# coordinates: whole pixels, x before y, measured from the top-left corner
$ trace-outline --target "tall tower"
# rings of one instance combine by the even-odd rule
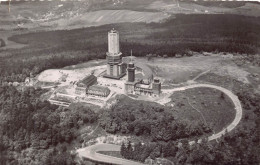
[[[119,46],[119,34],[116,30],[112,29],[109,33],[108,31],[108,53],[112,55],[113,54],[115,55],[120,53]]]
[[[132,49],[131,52],[131,60],[129,64],[128,65],[127,72],[128,70],[128,82],[134,82],[135,80],[135,69],[136,69],[132,60]]]
[[[108,52],[106,53],[107,57],[106,56],[107,62],[107,71],[104,77],[116,79],[119,79],[126,74],[126,72],[123,66],[122,59],[122,53],[120,52],[119,45],[119,34],[116,30],[112,29],[109,33],[108,31]]]
[[[132,60],[132,49],[131,51],[131,60],[128,65],[127,70],[128,78],[126,82],[125,83],[125,93],[128,94],[134,94],[135,92],[135,83],[136,85],[135,76],[135,72],[136,68]]]

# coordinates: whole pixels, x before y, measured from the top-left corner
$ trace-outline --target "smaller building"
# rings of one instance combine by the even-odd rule
[[[86,77],[82,80],[77,83],[77,87],[82,87],[87,88],[91,86],[92,85],[96,84],[97,82],[97,77],[92,74]]]
[[[155,78],[152,84],[152,90],[154,95],[160,95],[161,93],[161,83],[159,79]]]
[[[135,94],[141,95],[145,95],[152,96],[153,92],[153,91],[150,84],[146,85],[148,84],[143,84],[139,83],[138,84],[137,83],[135,87],[134,91],[135,89]]]
[[[135,90],[135,86],[136,82],[127,82],[129,81],[125,82],[125,93],[128,94],[134,94]]]
[[[110,93],[110,89],[107,87],[105,87],[97,85],[92,85],[94,86],[90,86],[87,90],[86,94],[92,96],[107,97]]]
[[[75,93],[79,95],[85,95],[87,91],[88,88],[92,85],[96,84],[97,82],[97,77],[92,74],[86,77],[82,80],[77,83],[77,87],[75,89]]]
[[[76,87],[75,89],[75,93],[78,95],[85,95],[87,90],[87,88],[83,87]]]

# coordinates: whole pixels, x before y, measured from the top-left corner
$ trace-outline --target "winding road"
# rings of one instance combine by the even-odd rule
[[[219,90],[226,94],[231,99],[234,104],[236,113],[235,116],[234,120],[226,127],[221,131],[208,137],[208,141],[216,140],[222,136],[226,133],[231,131],[237,126],[240,121],[242,117],[242,107],[240,102],[237,96],[227,89],[224,88],[219,86],[207,84],[194,84],[186,86],[172,89],[163,89],[162,92],[170,95],[174,92],[178,91],[182,91],[188,89],[194,88],[203,87],[211,88]],[[101,151],[120,151],[120,147],[119,145],[109,144],[97,144],[85,148],[79,149],[77,151],[80,157],[83,157],[99,162],[109,163],[119,165],[144,165],[144,164],[137,162],[132,161],[125,159],[118,158],[98,153],[96,152]],[[196,143],[194,141],[190,141],[190,144]]]
[[[88,147],[76,150],[81,158],[84,157],[86,158],[97,162],[106,163],[120,165],[143,165],[145,164],[129,160],[106,155],[98,153],[96,152],[103,151],[120,151],[120,145],[108,144],[95,144],[97,145],[92,145]]]

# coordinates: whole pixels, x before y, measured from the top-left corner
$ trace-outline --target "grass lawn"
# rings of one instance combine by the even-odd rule
[[[253,92],[253,89],[251,85],[250,84],[246,84],[230,77],[231,76],[220,76],[216,74],[212,73],[208,73],[204,75],[203,75],[196,80],[197,82],[204,83],[208,83],[220,86],[225,88],[231,91],[235,94],[239,92],[245,92],[244,90]]]
[[[179,118],[185,118],[189,120],[200,120],[213,128],[213,131],[217,132],[222,130],[226,126],[231,123],[235,116],[234,106],[230,98],[224,94],[221,98],[221,91],[209,88],[196,88],[192,89],[187,89],[189,90],[175,92],[171,97],[172,101],[169,104],[173,105],[173,113]]]

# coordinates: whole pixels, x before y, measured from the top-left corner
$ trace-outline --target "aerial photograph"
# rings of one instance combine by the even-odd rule
[[[260,165],[260,1],[245,1],[159,0],[0,0],[0,165]]]

